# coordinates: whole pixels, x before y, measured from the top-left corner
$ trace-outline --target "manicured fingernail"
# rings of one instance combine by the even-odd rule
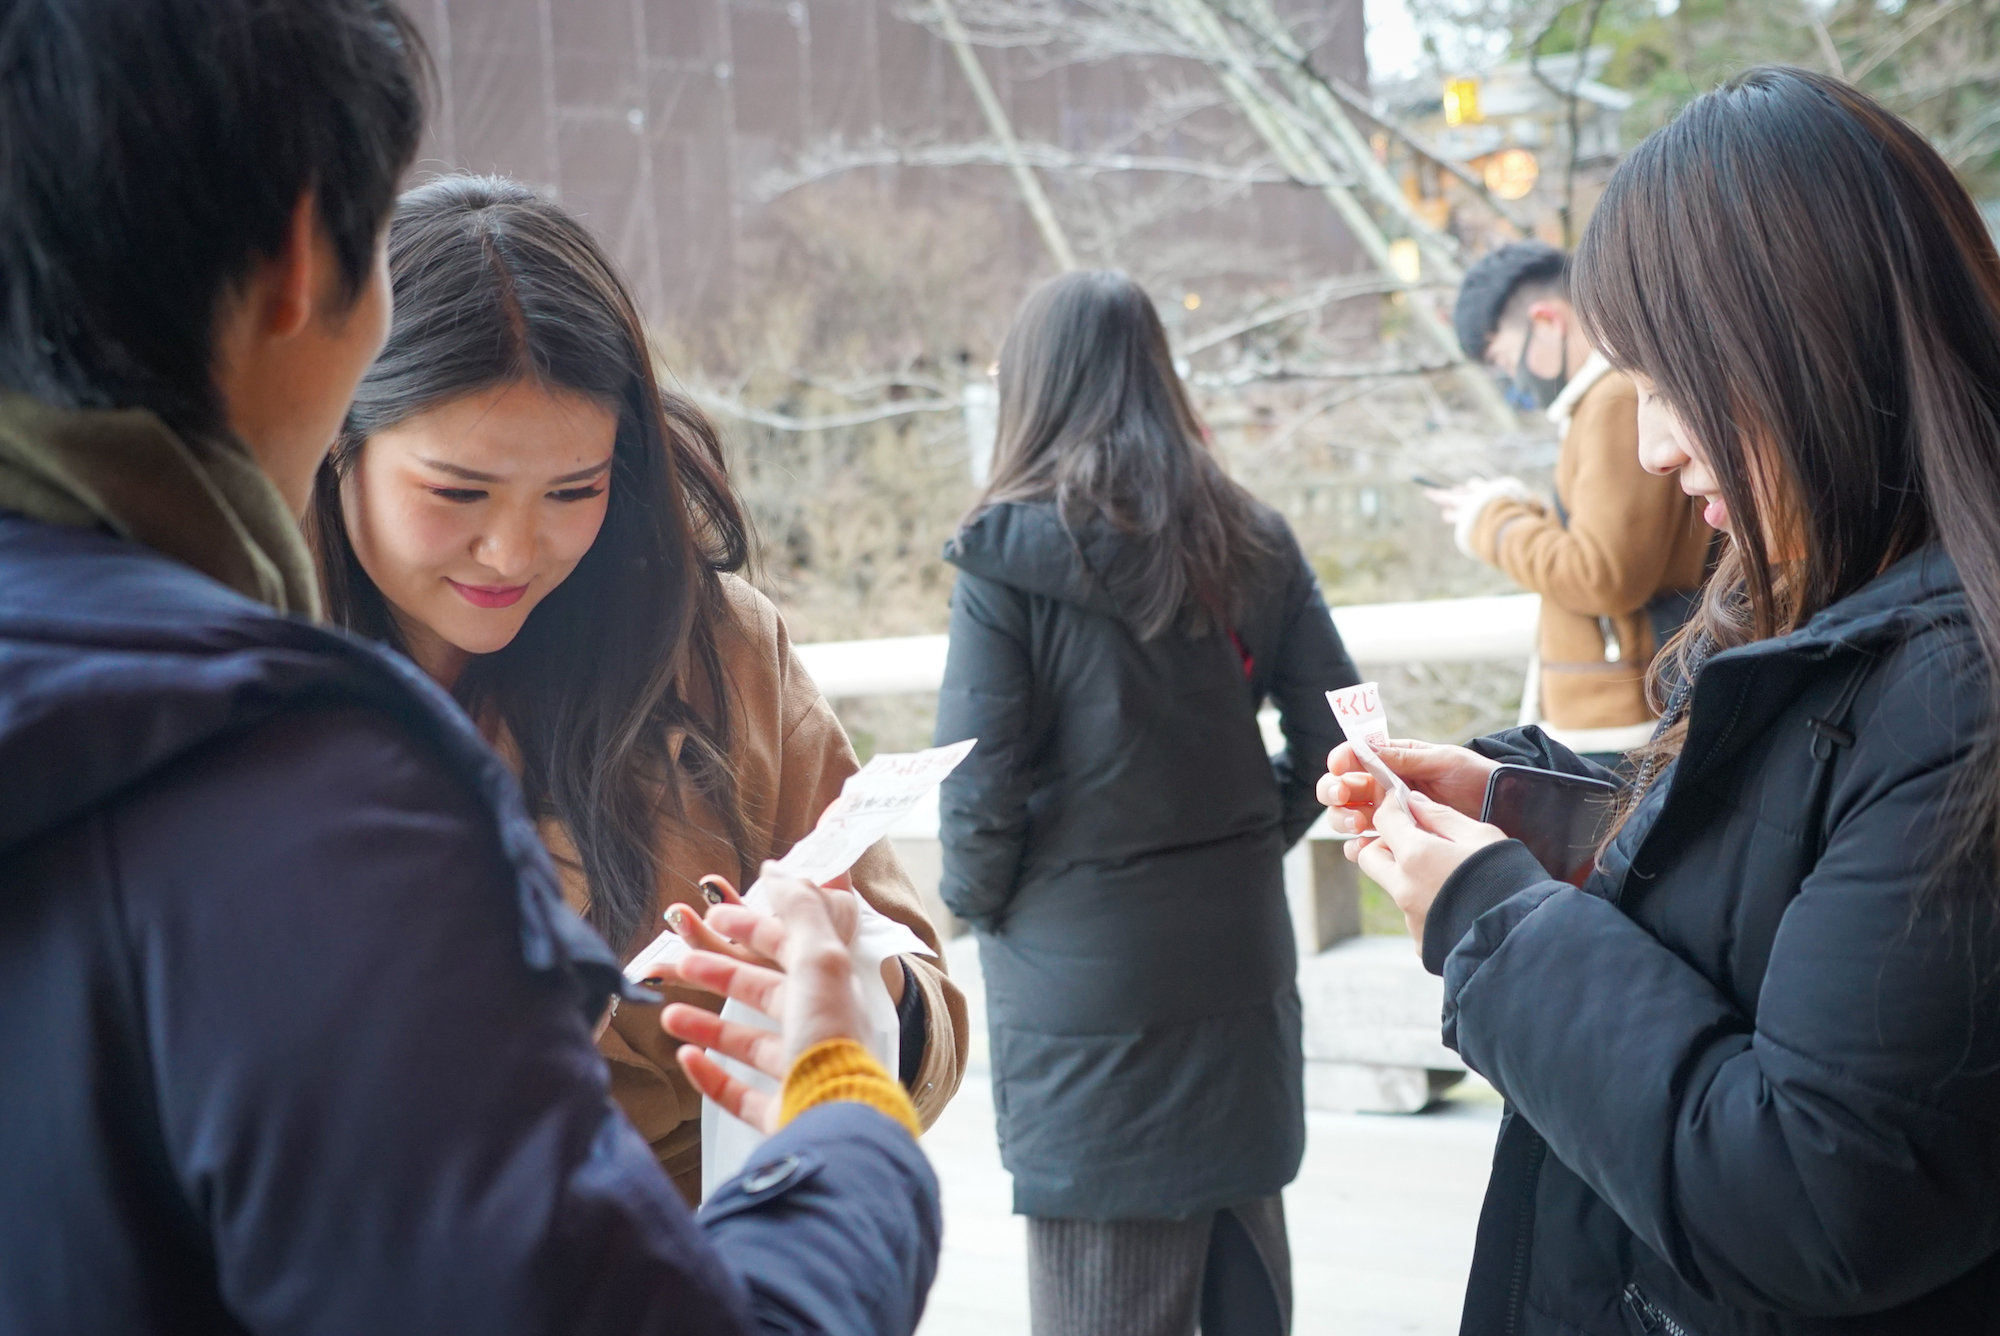
[[[700,885],[705,898],[712,905],[719,905],[725,903],[726,897],[717,880],[711,877],[701,879]]]
[[[685,931],[687,924],[687,912],[684,906],[676,904],[667,911],[667,918],[671,927],[677,932]]]

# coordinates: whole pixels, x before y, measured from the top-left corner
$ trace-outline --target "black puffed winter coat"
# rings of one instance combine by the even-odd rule
[[[1581,891],[1553,881],[1511,840],[1479,852],[1446,883],[1426,929],[1425,961],[1445,976],[1444,1037],[1510,1104],[1481,1221],[1463,1331],[1541,1336],[1651,1332],[1728,1336],[1953,1336],[2000,1331],[2000,882],[1988,858],[1951,866],[1945,806],[1982,726],[1988,677],[1956,572],[1937,548],[1907,558],[1791,635],[1716,654],[1695,678],[1685,751],[1649,792]],[[1531,729],[1483,741],[1486,755],[1583,773],[1587,766]]]
[[[1018,1213],[1047,1218],[1171,1218],[1275,1193],[1295,1176],[1303,1147],[1302,1059],[1295,947],[1283,886],[1281,858],[1319,812],[1312,792],[1339,733],[1323,692],[1353,683],[1355,673],[1290,529],[1274,513],[1263,516],[1282,554],[1247,600],[1233,635],[1139,637],[1128,619],[1140,578],[1136,543],[1097,523],[1072,539],[1048,504],[1004,504],[987,511],[946,548],[958,571],[937,740],[980,739],[941,792],[945,902],[977,927],[987,990],[996,1112]],[[1269,757],[1255,716],[1267,698],[1277,704],[1287,746]]]

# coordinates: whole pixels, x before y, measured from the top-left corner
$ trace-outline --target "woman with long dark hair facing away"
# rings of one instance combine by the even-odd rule
[[[1120,272],[1077,272],[1046,283],[1025,302],[1000,352],[998,436],[991,482],[945,554],[959,568],[937,740],[980,739],[941,792],[945,901],[976,928],[988,995],[995,1104],[1017,1212],[1030,1217],[1030,1289],[1035,1336],[1184,1336],[1263,1336],[1289,1329],[1290,1267],[1279,1191],[1296,1175],[1303,1147],[1302,1055],[1294,941],[1280,859],[1319,814],[1313,790],[1337,727],[1322,693],[1356,680],[1310,569],[1284,521],[1229,479],[1206,445],[1148,294]],[[1269,757],[1256,716],[1267,698],[1277,704],[1287,748]]]
[[[1702,499],[1726,549],[1698,613],[1654,669],[1665,714],[1594,869],[1581,889],[1551,880],[1524,847],[1474,819],[1496,761],[1585,774],[1590,768],[1530,728],[1456,748],[1401,743],[1382,754],[1421,794],[1405,813],[1337,751],[1322,792],[1350,831],[1371,820],[1382,838],[1355,845],[1360,865],[1396,898],[1445,988],[1444,1037],[1508,1099],[1466,1302],[1464,1332],[1944,1335],[2000,1331],[2000,466],[2000,260],[1972,200],[1920,134],[1849,85],[1794,69],[1761,69],[1699,99],[1619,167],[1575,259],[1576,300],[1595,342],[1641,389],[1640,459]]]
[[[362,382],[342,435],[318,476],[309,527],[332,619],[403,650],[456,697],[517,770],[573,904],[626,960],[663,930],[667,912],[696,945],[720,946],[699,922],[704,900],[730,895],[810,829],[857,763],[841,726],[795,657],[777,609],[734,573],[746,563],[750,538],[713,431],[695,406],[658,385],[636,307],[602,251],[577,220],[521,185],[492,178],[446,177],[413,190],[399,201],[387,242],[395,314],[385,349]],[[700,1196],[699,1101],[652,1009],[626,1005],[601,1037],[615,1097],[691,1201]],[[967,1036],[963,999],[935,959],[897,958],[884,971],[903,1020],[901,1075],[926,1126],[957,1089]],[[854,865],[853,888],[936,947],[935,929],[886,841]],[[710,873],[733,884],[705,893]]]

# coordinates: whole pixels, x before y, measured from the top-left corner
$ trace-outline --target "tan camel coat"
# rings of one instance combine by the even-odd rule
[[[1471,529],[1472,553],[1542,596],[1539,633],[1541,718],[1559,730],[1599,730],[1639,725],[1636,746],[1654,715],[1645,696],[1645,674],[1658,648],[1645,608],[1654,595],[1701,585],[1710,536],[1696,501],[1682,493],[1675,478],[1649,475],[1638,462],[1637,393],[1631,380],[1594,357],[1550,415],[1565,426],[1555,477],[1557,497],[1568,518],[1541,502],[1498,496],[1483,507]]]
[[[661,830],[660,875],[654,911],[619,953],[627,961],[664,929],[663,914],[674,901],[706,908],[697,881],[716,872],[738,884],[765,859],[781,856],[811,828],[859,764],[842,726],[798,660],[778,610],[749,584],[726,574],[723,581],[733,622],[722,629],[718,645],[730,696],[732,748],[749,848],[731,849],[698,796],[686,792],[687,825]],[[698,1200],[700,1179],[700,1099],[673,1059],[678,1044],[660,1029],[658,1008],[625,1004],[600,1039],[616,1100],[691,1202]],[[957,1090],[967,1058],[968,1022],[964,997],[946,973],[940,958],[905,957],[923,995],[929,1027],[923,1060],[910,1094],[927,1128]],[[869,903],[937,948],[939,940],[913,885],[886,840],[872,847],[852,869],[853,886]],[[566,897],[580,913],[588,904],[588,891],[568,832],[558,821],[543,821],[542,833],[561,869]],[[670,999],[720,1006],[710,995],[675,990]],[[690,703],[701,709],[700,693],[690,691]]]

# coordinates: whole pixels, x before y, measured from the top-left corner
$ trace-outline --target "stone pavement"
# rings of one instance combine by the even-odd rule
[[[1463,1286],[1499,1115],[1498,1097],[1474,1077],[1432,1111],[1415,1116],[1308,1113],[1308,1148],[1300,1177],[1285,1194],[1295,1269],[1295,1336],[1448,1336],[1456,1332]],[[973,1012],[973,1058],[963,1088],[924,1142],[944,1186],[945,1250],[920,1336],[1028,1336],[1024,1225],[1010,1210],[1011,1185],[995,1147],[981,992],[974,943],[966,936],[947,946],[951,972],[967,989]]]

